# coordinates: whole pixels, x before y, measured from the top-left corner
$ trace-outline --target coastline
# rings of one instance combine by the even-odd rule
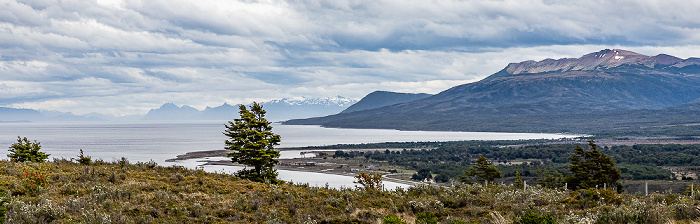
[[[280,163],[276,166],[277,170],[300,172],[305,172],[321,174],[335,175],[354,178],[355,175],[366,170],[365,164],[326,162],[320,162],[314,157],[323,151],[327,152],[330,150],[304,150],[304,152],[315,155],[308,158],[280,158]],[[241,167],[241,165],[231,162],[231,160],[226,158],[228,150],[211,150],[207,151],[200,151],[190,152],[181,155],[177,155],[176,158],[167,159],[166,162],[173,163],[177,163],[180,161],[188,161],[197,160],[197,167],[216,166],[237,167]],[[385,182],[391,182],[396,184],[411,185],[423,184],[420,182],[413,181],[407,178],[411,174],[402,174],[390,173],[374,169],[366,171],[382,173]],[[377,149],[347,149],[343,150],[363,151],[373,151]],[[282,149],[286,151],[300,151],[295,149]],[[341,150],[339,149],[333,149],[332,151]],[[401,149],[392,149],[396,151]],[[368,166],[373,167],[373,165]]]

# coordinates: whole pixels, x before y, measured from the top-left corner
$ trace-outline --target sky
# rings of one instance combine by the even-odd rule
[[[144,113],[167,102],[201,108],[227,103],[236,104],[302,96],[312,98],[341,96],[358,99],[376,90],[418,93],[438,93],[454,86],[477,81],[504,68],[508,63],[549,58],[573,58],[605,49],[625,49],[648,55],[664,53],[683,58],[700,56],[700,1],[672,0],[592,0],[588,1],[550,0],[435,0],[330,0],[278,1],[189,0],[0,0],[0,107],[42,109],[83,114],[95,112],[118,116]]]

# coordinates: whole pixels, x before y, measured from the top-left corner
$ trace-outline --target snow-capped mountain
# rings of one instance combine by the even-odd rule
[[[282,121],[291,119],[324,116],[339,113],[358,101],[340,96],[335,97],[315,98],[298,97],[275,100],[260,103],[267,112],[266,117],[272,121]]]
[[[578,58],[547,59],[540,61],[526,61],[508,64],[504,69],[480,81],[456,86],[424,99],[367,110],[363,110],[316,118],[286,121],[285,124],[308,125],[321,125],[327,127],[356,128],[373,128],[415,130],[522,132],[553,132],[600,133],[606,130],[620,130],[625,127],[634,130],[646,127],[661,127],[666,125],[693,124],[700,123],[698,102],[700,102],[700,58],[683,59],[665,54],[649,56],[621,49],[608,49],[584,55]]]
[[[323,105],[331,107],[348,107],[358,101],[340,96],[333,97],[315,98],[309,98],[301,96],[301,97],[285,98],[278,100],[274,100],[266,102],[262,102],[263,105],[278,104],[285,103],[291,105]]]
[[[291,119],[315,117],[339,113],[351,105],[358,101],[340,96],[335,97],[315,98],[297,97],[274,100],[260,103],[266,111],[266,118],[271,121],[282,121]],[[238,117],[238,106],[225,103],[223,105],[215,107],[208,107],[202,111],[200,111],[186,105],[179,107],[171,103],[167,103],[157,109],[151,109],[143,119],[146,120],[231,120]]]

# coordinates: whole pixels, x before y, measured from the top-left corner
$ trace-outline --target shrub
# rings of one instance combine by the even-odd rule
[[[383,190],[382,179],[382,178],[381,174],[374,172],[368,174],[363,172],[360,172],[359,174],[355,176],[356,180],[353,182],[362,185],[362,187],[366,190],[374,190],[379,191]]]
[[[416,217],[416,224],[437,224],[438,222],[438,218],[434,215],[436,214],[428,213],[418,213]]]
[[[7,211],[6,205],[9,201],[7,198],[7,191],[4,189],[0,189],[0,224],[3,224],[4,222]]]
[[[78,160],[79,164],[86,165],[90,165],[91,163],[91,157],[89,156],[84,156],[83,150],[81,148],[80,150],[80,154],[78,156]]]
[[[546,214],[546,215],[541,216],[532,212],[528,212],[513,223],[515,224],[555,224],[556,222],[554,218],[550,215]]]
[[[391,215],[387,215],[389,216],[384,217],[382,221],[382,224],[405,224],[408,223],[399,217]]]
[[[588,189],[582,189],[575,191],[570,191],[569,193],[570,197],[565,199],[564,198],[564,202],[579,208],[584,209],[596,207],[601,203],[620,205],[624,201],[620,194],[613,190],[607,190],[591,188]]]
[[[23,185],[25,192],[31,195],[36,195],[40,193],[44,188],[48,186],[48,177],[47,173],[41,168],[34,168],[30,166],[24,166],[22,176],[23,181]]]

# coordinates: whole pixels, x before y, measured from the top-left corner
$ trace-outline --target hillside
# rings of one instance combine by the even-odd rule
[[[360,101],[352,105],[340,113],[348,113],[357,111],[373,109],[391,105],[399,104],[426,98],[433,95],[429,94],[421,93],[401,93],[385,91],[375,91],[362,98]]]
[[[67,160],[56,160],[48,163],[16,163],[0,160],[0,218],[7,223],[373,223],[390,218],[399,219],[414,223],[511,223],[531,213],[539,217],[550,217],[560,223],[577,223],[585,220],[602,223],[675,223],[682,220],[696,220],[700,215],[695,208],[700,203],[697,193],[694,197],[677,194],[664,195],[654,194],[645,197],[626,194],[617,194],[611,190],[593,189],[577,191],[568,191],[531,186],[524,190],[502,184],[492,184],[487,187],[480,184],[465,184],[449,187],[423,185],[404,190],[378,192],[358,189],[330,189],[291,184],[274,185],[245,181],[230,175],[211,173],[179,167],[163,167],[150,163],[131,164],[124,160],[106,163],[99,161],[91,165],[80,165]]]
[[[623,50],[604,50],[573,59],[547,59],[539,62],[531,61],[510,64],[502,70],[480,81],[451,88],[431,97],[402,104],[367,110],[309,119],[290,121],[286,124],[313,124],[331,127],[356,128],[380,128],[414,130],[489,131],[524,132],[564,132],[597,133],[610,129],[677,124],[670,121],[685,123],[700,122],[698,117],[679,117],[678,114],[691,114],[697,111],[695,107],[685,108],[680,106],[700,98],[700,71],[697,58],[681,59],[667,55],[647,56]]]

